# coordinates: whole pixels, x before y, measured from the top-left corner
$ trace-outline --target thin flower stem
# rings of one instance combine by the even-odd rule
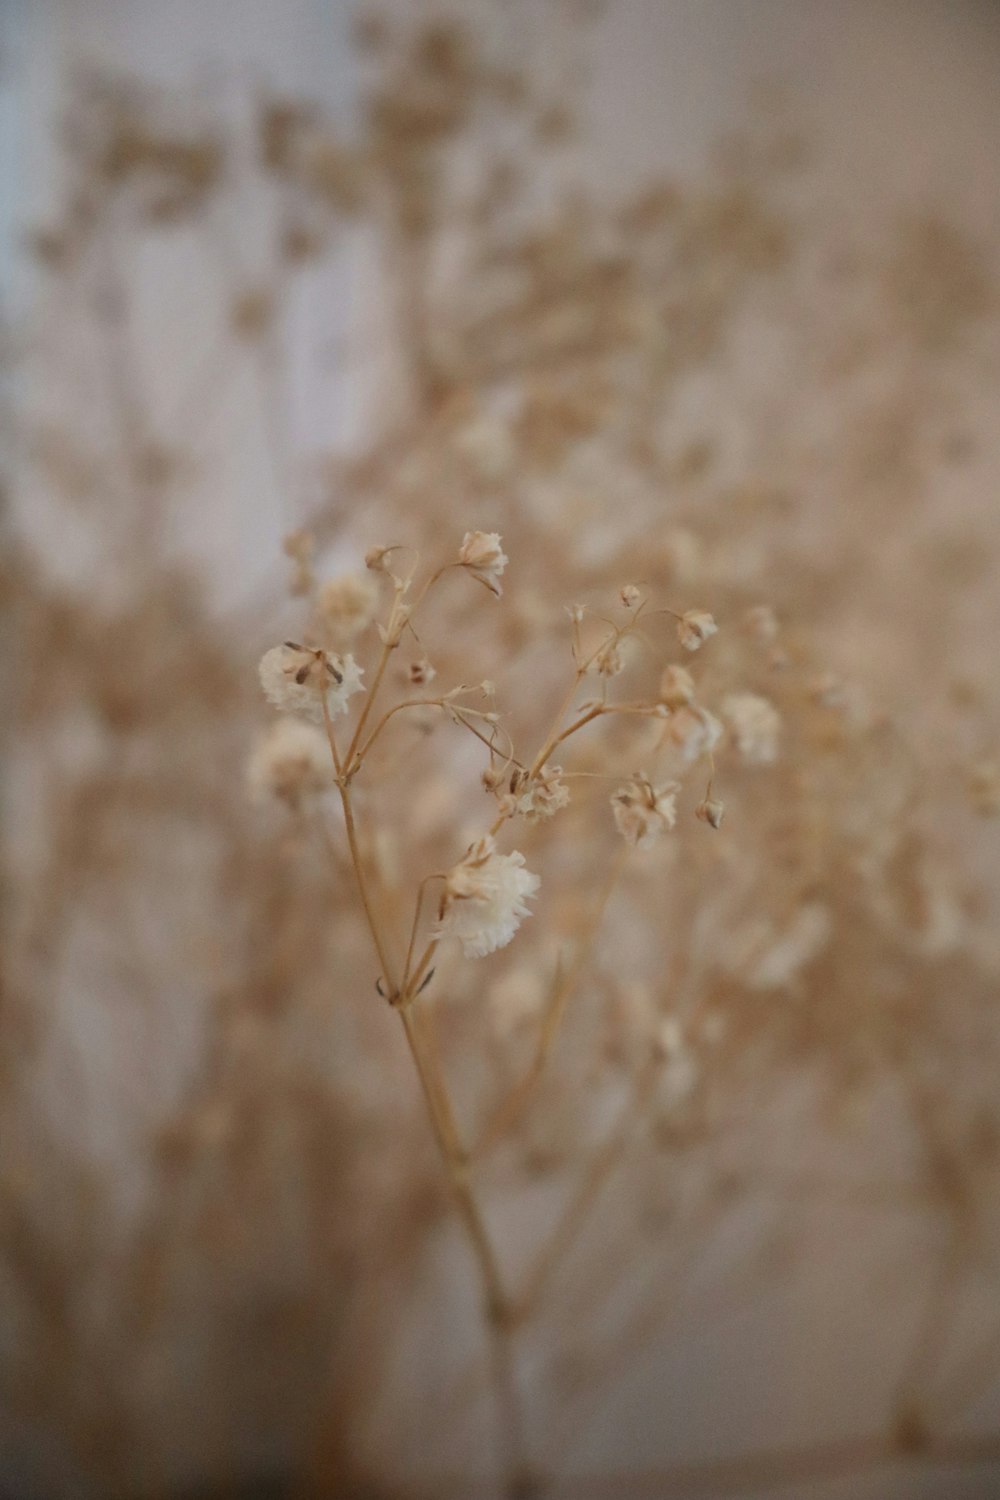
[[[358,841],[349,786],[343,774],[342,764],[325,694],[321,698],[324,726],[336,773],[336,779],[344,815],[345,826],[354,874],[365,916],[382,971],[382,976],[391,995],[396,993],[393,967],[389,960],[385,943],[371,903]]]
[[[365,915],[389,993],[394,995],[398,992],[394,976],[394,967],[390,961],[383,937],[374,913],[363,869],[352,805],[350,788],[340,780],[338,786],[344,813],[345,825],[355,876]]]
[[[409,1002],[398,1007],[410,1051],[419,1077],[431,1124],[455,1204],[478,1266],[485,1303],[485,1314],[490,1340],[490,1363],[500,1421],[502,1450],[501,1459],[509,1493],[514,1493],[518,1476],[524,1472],[526,1448],[523,1415],[510,1338],[511,1307],[504,1285],[489,1232],[469,1183],[467,1160],[461,1148],[443,1076],[436,1076]]]
[[[547,1243],[542,1249],[526,1279],[524,1291],[517,1302],[523,1316],[529,1316],[537,1306],[540,1296],[559,1263],[572,1247],[597,1198],[627,1149],[635,1125],[650,1095],[659,1072],[659,1060],[651,1054],[637,1077],[633,1094],[624,1107],[615,1125],[596,1153],[577,1191],[570,1200]]]
[[[526,1072],[498,1109],[473,1148],[473,1158],[488,1154],[519,1120],[542,1075],[569,1001],[576,988],[585,965],[593,953],[608,903],[624,868],[629,852],[628,845],[622,844],[595,907],[588,921],[585,940],[581,943],[567,972],[559,977],[550,997],[534,1054]]]
[[[409,997],[415,996],[429,964],[437,948],[439,940],[435,937],[430,940],[409,980],[407,988]]]
[[[420,884],[415,905],[410,937],[405,960],[402,981],[402,991],[405,995],[407,990],[414,948],[419,927],[419,922],[427,885],[434,880],[446,878],[439,874],[431,874],[423,879]]]
[[[571,684],[554,717],[550,730],[543,743],[542,747],[529,767],[529,776],[534,777],[544,764],[557,740],[562,722],[570,708],[586,669],[578,666]]]
[[[505,1291],[494,1247],[469,1181],[467,1153],[462,1145],[445,1078],[412,1010],[412,1000],[438,940],[431,940],[403,996],[397,988],[382,934],[372,906],[363,871],[348,781],[344,773],[324,694],[323,715],[337,778],[356,883],[385,982],[397,1008],[418,1076],[430,1123],[459,1217],[478,1267],[490,1344],[490,1361],[500,1422],[501,1460],[508,1493],[513,1494],[525,1466],[525,1440],[523,1416],[510,1340],[511,1304]]]
[[[345,757],[345,764],[349,767],[353,765],[364,728],[370,715],[392,652],[399,641],[393,629],[398,601],[397,594],[390,616],[385,640],[383,644],[378,663]]]

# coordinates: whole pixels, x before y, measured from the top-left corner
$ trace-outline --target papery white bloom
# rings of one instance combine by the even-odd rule
[[[465,534],[459,553],[459,562],[499,597],[502,591],[499,579],[509,561],[501,547],[500,534],[477,531]]]
[[[570,799],[569,791],[561,779],[562,767],[545,765],[534,777],[528,778],[525,773],[515,773],[512,779],[510,794],[503,799],[503,804],[511,814],[523,816],[528,822],[536,822],[550,817],[567,805]]]
[[[247,767],[247,784],[251,797],[259,803],[273,796],[296,806],[304,798],[325,791],[333,785],[333,768],[329,746],[323,732],[314,726],[294,718],[282,718],[275,722],[261,736],[250,757]]]
[[[659,686],[659,700],[670,708],[675,709],[691,703],[694,698],[696,689],[694,680],[689,671],[681,665],[669,665],[664,669]]]
[[[421,686],[428,685],[437,675],[436,670],[426,656],[411,662],[408,671],[408,681],[415,686]]]
[[[725,809],[724,803],[719,799],[707,796],[695,809],[696,817],[716,830],[720,828],[723,820]]]
[[[624,586],[620,591],[619,597],[623,606],[628,609],[632,609],[639,601],[641,597],[640,590],[634,585],[629,584]]]
[[[517,850],[505,855],[497,853],[493,838],[488,836],[474,844],[447,876],[435,933],[439,938],[454,937],[460,940],[465,957],[483,957],[507,945],[512,939],[522,920],[531,914],[525,902],[538,890],[540,881],[538,876],[524,868],[524,857]]]
[[[712,751],[722,736],[724,726],[708,711],[695,703],[680,708],[671,715],[666,732],[668,737],[681,753],[685,762],[692,763],[702,755]]]
[[[348,712],[348,697],[363,690],[361,682],[362,670],[349,653],[343,656],[291,642],[286,642],[267,651],[259,663],[260,681],[266,697],[274,706],[286,712],[296,713],[316,723],[323,722],[323,697],[331,717]]]
[[[372,578],[364,574],[345,574],[329,580],[320,587],[317,603],[320,617],[337,645],[349,644],[368,627],[374,618],[378,603],[378,586]]]
[[[377,545],[367,550],[364,560],[366,567],[369,571],[389,573],[386,561],[387,555],[395,549],[385,545]]]
[[[681,645],[690,652],[698,650],[705,641],[717,632],[718,627],[711,613],[698,609],[685,612],[679,619],[677,625],[677,634]]]
[[[778,752],[778,739],[781,728],[781,716],[768,699],[753,693],[728,694],[721,704],[721,712],[731,731],[736,748],[743,760],[750,764],[771,764],[776,760]]]
[[[647,777],[640,773],[612,795],[611,801],[616,825],[626,842],[636,848],[645,849],[652,845],[661,833],[674,827],[676,820],[676,795],[680,788],[678,783],[670,782],[659,788],[654,787]]]
[[[624,670],[626,663],[620,640],[613,637],[600,649],[594,659],[596,669],[600,675],[606,678],[610,678],[618,675]]]

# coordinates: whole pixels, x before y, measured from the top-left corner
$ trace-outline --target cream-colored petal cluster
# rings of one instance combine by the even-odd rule
[[[531,914],[526,902],[534,895],[541,883],[538,876],[524,868],[524,857],[517,850],[505,855],[497,853],[493,838],[487,837],[475,843],[447,876],[435,933],[440,938],[454,937],[460,941],[466,957],[483,957],[507,945],[515,934],[522,920]]]
[[[677,633],[680,644],[690,652],[696,651],[712,636],[717,632],[718,627],[712,615],[707,611],[695,609],[685,612],[679,619],[677,625]]]
[[[319,617],[334,643],[340,646],[351,644],[372,622],[378,605],[378,587],[374,579],[366,574],[349,573],[330,579],[320,587],[317,602]]]
[[[274,797],[295,805],[330,788],[333,783],[333,769],[329,746],[323,732],[313,725],[296,718],[282,718],[271,725],[260,737],[251,754],[247,767],[247,785],[252,799],[260,803]]]
[[[514,780],[509,794],[501,803],[510,814],[522,816],[529,822],[537,822],[551,817],[567,805],[570,799],[569,790],[561,779],[563,774],[561,766],[544,765],[535,776],[528,778],[523,774]]]
[[[758,765],[771,764],[777,759],[781,720],[780,714],[769,700],[760,695],[748,692],[729,694],[721,703],[721,712],[730,730],[736,750],[746,763]]]
[[[259,663],[260,681],[267,700],[282,712],[297,714],[315,723],[322,723],[324,697],[331,718],[346,713],[350,696],[364,689],[361,682],[362,670],[350,654],[342,655],[285,642],[267,651]]]
[[[459,554],[459,563],[488,587],[499,597],[502,592],[500,578],[509,560],[503,552],[499,533],[466,532]]]
[[[676,795],[680,788],[678,783],[672,781],[658,788],[645,776],[640,774],[617,790],[612,796],[611,800],[616,826],[627,844],[639,849],[649,848],[663,832],[673,828],[676,821]]]

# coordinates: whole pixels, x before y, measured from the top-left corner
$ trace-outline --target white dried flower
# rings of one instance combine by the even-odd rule
[[[466,533],[459,554],[459,562],[496,595],[501,596],[502,589],[499,581],[508,561],[501,547],[500,534],[477,531]]]
[[[716,830],[720,828],[724,816],[725,808],[724,803],[718,798],[706,797],[695,809],[695,816]]]
[[[694,679],[685,667],[677,665],[668,665],[662,674],[659,690],[659,700],[670,708],[677,709],[692,702],[696,691]]]
[[[639,589],[634,585],[629,584],[623,587],[620,591],[619,597],[623,606],[628,609],[632,609],[639,601],[641,597]]]
[[[721,712],[731,731],[736,749],[746,763],[760,765],[773,763],[777,757],[782,718],[770,700],[753,693],[728,694],[721,704]]]
[[[529,778],[526,773],[516,771],[511,779],[509,796],[503,799],[503,805],[510,814],[523,816],[528,822],[535,822],[549,818],[568,804],[570,798],[568,789],[562,779],[562,767],[545,765],[534,777]]]
[[[260,681],[268,701],[282,711],[296,713],[316,723],[323,722],[323,698],[332,717],[348,712],[348,697],[363,690],[361,682],[362,670],[349,654],[343,656],[286,641],[265,653],[259,664]]]
[[[713,616],[707,611],[695,609],[686,612],[678,619],[677,634],[679,642],[686,650],[693,652],[699,649],[705,641],[716,633],[718,628]]]
[[[601,648],[594,659],[596,668],[599,674],[606,678],[611,678],[620,674],[624,670],[626,663],[619,639],[613,637]]]
[[[363,574],[344,574],[323,584],[319,592],[317,603],[319,615],[337,646],[349,644],[373,622],[378,602],[378,589],[374,580]]]
[[[672,714],[666,730],[669,740],[677,747],[686,763],[691,764],[701,756],[712,751],[722,736],[723,727],[719,720],[706,709],[696,704],[690,704],[681,707]]]
[[[437,675],[435,669],[426,656],[411,663],[408,670],[408,681],[415,686],[424,686],[430,683]]]
[[[260,737],[249,759],[246,772],[248,789],[254,801],[261,802],[273,797],[297,806],[304,798],[324,792],[333,785],[333,769],[329,746],[323,732],[313,725],[294,718],[282,718],[271,725]]]
[[[626,842],[635,848],[644,849],[650,847],[661,833],[674,827],[676,820],[676,795],[680,788],[678,783],[670,782],[657,789],[644,774],[640,773],[612,795],[611,801],[616,825]]]
[[[505,855],[497,853],[493,839],[487,836],[471,846],[465,856],[448,874],[435,931],[438,938],[454,937],[460,940],[465,957],[483,957],[507,945],[512,939],[522,920],[531,914],[525,902],[538,890],[540,881],[538,876],[524,868],[524,858],[517,850]]]

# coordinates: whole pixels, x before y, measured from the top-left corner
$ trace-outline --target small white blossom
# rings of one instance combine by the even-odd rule
[[[778,753],[778,739],[781,728],[781,717],[772,703],[762,696],[751,693],[728,694],[721,706],[721,711],[730,728],[737,751],[746,763],[760,765],[774,763]]]
[[[707,796],[695,809],[696,817],[716,830],[720,828],[724,815],[725,810],[724,803],[719,799]]]
[[[337,646],[349,644],[373,622],[378,602],[378,589],[374,580],[363,574],[345,574],[329,580],[320,587],[317,603],[320,617]]]
[[[350,696],[363,690],[361,680],[362,670],[349,654],[343,656],[291,642],[286,642],[267,651],[259,664],[260,681],[267,700],[282,711],[296,713],[317,723],[323,722],[323,697],[331,717],[346,713]]]
[[[436,670],[426,656],[411,662],[408,671],[408,681],[415,686],[426,686],[437,676]]]
[[[624,653],[618,638],[612,637],[598,652],[594,660],[598,673],[605,678],[611,678],[617,676],[624,670],[626,663]]]
[[[689,671],[681,665],[670,665],[665,668],[661,678],[659,690],[659,700],[670,708],[677,709],[692,702],[695,695],[695,682]]]
[[[273,723],[261,736],[250,757],[247,767],[247,786],[253,801],[262,802],[273,796],[296,806],[305,798],[325,791],[333,785],[333,769],[329,745],[323,732],[313,725],[294,718],[282,718]]]
[[[477,531],[465,534],[459,553],[459,562],[499,597],[502,591],[499,579],[509,561],[501,547],[500,534]]]
[[[640,590],[634,585],[629,584],[623,587],[620,591],[619,597],[622,604],[625,608],[630,609],[634,608],[641,598]]]
[[[505,855],[497,853],[493,838],[485,837],[474,844],[447,876],[435,932],[439,938],[455,937],[460,941],[466,958],[486,956],[510,942],[523,919],[531,914],[525,902],[534,895],[540,884],[539,877],[524,868],[524,858],[517,850]]]
[[[724,726],[707,710],[695,703],[681,707],[672,714],[666,729],[667,736],[680,752],[684,761],[690,764],[704,754],[710,754],[722,736]]]
[[[712,615],[708,611],[694,609],[686,612],[679,618],[677,625],[677,634],[681,645],[690,652],[696,651],[712,636],[717,632],[718,627]]]
[[[569,791],[562,779],[562,767],[545,765],[534,777],[528,778],[525,772],[515,772],[511,780],[510,794],[503,799],[502,805],[513,815],[523,816],[528,822],[536,822],[550,817],[567,805],[570,799]]]
[[[617,828],[627,843],[636,848],[643,849],[650,847],[661,833],[674,827],[676,820],[676,795],[679,789],[679,783],[670,782],[659,788],[654,787],[648,778],[640,773],[612,795],[611,801]]]

